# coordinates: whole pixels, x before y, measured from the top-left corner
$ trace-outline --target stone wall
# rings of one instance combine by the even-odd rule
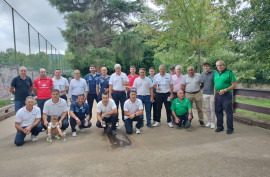
[[[19,72],[19,66],[10,66],[0,65],[0,100],[9,99],[14,96],[9,92],[9,88],[13,78],[17,76],[18,76]],[[27,74],[27,76],[31,78],[33,82],[38,76],[39,78],[39,71],[35,71],[31,69],[28,69]],[[52,74],[48,74],[48,76],[52,77],[53,76]]]

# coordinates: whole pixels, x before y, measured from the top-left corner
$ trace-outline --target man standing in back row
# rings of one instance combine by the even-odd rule
[[[214,76],[215,92],[215,111],[217,118],[217,127],[216,132],[220,132],[224,130],[223,121],[223,111],[225,111],[227,116],[227,134],[232,134],[234,131],[233,122],[233,118],[232,97],[232,90],[236,88],[236,79],[234,73],[231,71],[226,69],[226,67],[224,61],[220,60],[216,62],[216,66],[218,70],[218,72],[216,72]]]
[[[56,69],[54,73],[55,76],[54,77],[52,80],[53,80],[53,89],[55,89],[59,90],[60,94],[60,98],[65,99],[67,102],[67,98],[66,94],[69,89],[69,84],[66,78],[62,77],[61,75],[61,71],[60,69]]]

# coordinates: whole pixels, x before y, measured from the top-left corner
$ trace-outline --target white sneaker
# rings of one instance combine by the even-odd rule
[[[172,121],[168,123],[169,127],[172,128],[174,127],[172,123]]]
[[[159,126],[161,124],[158,122],[156,122],[152,125],[155,127]]]
[[[72,132],[72,136],[75,137],[76,137],[76,132]]]
[[[214,129],[215,128],[215,124],[213,123],[211,123],[211,127],[209,128]]]
[[[31,140],[34,142],[38,141],[37,140],[37,136],[31,135]]]
[[[81,131],[79,132],[85,132],[85,129],[83,128],[79,130]]]
[[[141,134],[140,129],[136,128],[136,134],[140,134],[140,132]]]
[[[206,127],[210,127],[211,125],[211,123],[209,122],[204,126]]]
[[[117,128],[119,126],[119,122],[117,122],[116,125]]]

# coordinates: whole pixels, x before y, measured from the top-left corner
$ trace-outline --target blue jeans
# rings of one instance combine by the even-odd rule
[[[61,130],[66,130],[66,127],[67,129],[69,125],[68,120],[68,116],[66,116],[66,118],[62,121],[62,125]],[[47,115],[47,121],[50,122],[51,118],[51,116]],[[46,129],[48,128],[44,126],[43,119],[42,119],[41,123],[44,129]],[[60,115],[58,118],[58,122],[61,118],[61,117]]]
[[[79,118],[81,122],[81,126],[80,124],[79,129],[88,128],[90,128],[92,125],[89,119],[88,122],[88,126],[83,125],[85,124],[85,118]],[[75,119],[71,117],[70,118],[70,123],[72,131],[72,132],[76,132],[76,128],[75,128],[77,124]]]
[[[122,120],[125,121],[124,118],[124,103],[126,100],[126,94],[123,90],[123,92],[119,92],[113,91],[112,93],[112,97],[115,102],[115,103],[117,107],[117,111],[119,107],[119,102],[121,106],[122,116]],[[119,122],[119,119],[118,120]]]
[[[125,123],[126,133],[128,134],[132,134],[133,130],[133,121],[137,121],[136,128],[140,129],[143,122],[143,115],[139,115],[141,116],[137,116],[132,119],[128,118],[129,119],[125,119]]]
[[[41,115],[42,117],[44,105],[46,101],[50,99],[50,98],[46,99],[37,99],[37,103],[39,108],[40,108],[41,112]]]
[[[26,136],[26,134],[22,132],[17,130],[17,131],[14,142],[15,145],[20,146],[24,144],[24,140]],[[36,136],[42,131],[42,127],[41,124],[38,124],[38,125],[32,128],[31,133],[32,135]],[[21,127],[24,129],[27,127]]]
[[[137,98],[141,100],[145,107],[147,122],[147,124],[151,124],[151,108],[150,95],[144,96],[137,95]]]
[[[17,100],[14,101],[15,107],[15,112],[16,112],[25,105],[25,101]]]
[[[106,122],[106,127],[109,125],[107,124],[111,122],[112,124],[111,130],[112,128],[112,130],[116,130],[116,126],[117,120],[118,119],[117,114],[115,114],[111,115],[111,116],[107,118],[106,117],[102,120]],[[101,126],[101,122],[99,120],[96,122],[96,126],[99,128],[104,128]]]
[[[98,104],[98,99],[96,94],[88,94],[87,100],[89,107],[90,118],[92,118],[92,110],[94,101],[95,99]]]
[[[189,116],[188,112],[182,115],[178,115],[176,116],[180,119],[179,123],[174,123],[179,127],[181,127],[181,125],[185,126],[186,122],[188,119],[188,114]],[[173,118],[175,122],[175,118],[173,116]]]
[[[215,111],[217,119],[217,128],[224,129],[223,122],[223,112],[224,110],[227,116],[227,131],[229,130],[233,131],[234,130],[233,123],[233,116],[232,99],[232,93],[228,92],[226,92],[222,95],[216,94],[215,99]]]

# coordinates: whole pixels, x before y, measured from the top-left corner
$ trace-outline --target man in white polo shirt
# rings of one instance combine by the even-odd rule
[[[115,135],[117,134],[116,126],[117,120],[117,108],[115,103],[113,99],[109,98],[109,96],[107,92],[103,92],[102,95],[102,99],[97,105],[97,121],[96,126],[99,128],[104,128],[104,132],[107,133],[108,123],[112,122],[112,134]]]
[[[159,73],[155,75],[154,79],[153,86],[156,90],[157,93],[156,93],[157,111],[157,121],[153,123],[155,124],[152,126],[156,127],[160,125],[161,114],[162,106],[163,102],[165,105],[167,117],[167,122],[170,128],[171,127],[172,129],[173,125],[172,122],[170,106],[171,108],[171,102],[173,99],[173,80],[170,74],[166,73],[166,68],[163,64],[159,66]]]
[[[146,77],[145,76],[145,70],[144,68],[140,68],[139,71],[139,78],[136,78],[134,82],[133,87],[134,88],[137,90],[137,98],[139,98],[141,100],[145,107],[147,122],[147,127],[152,128],[154,127],[151,124],[151,102],[153,102],[153,93],[152,82],[150,78]]]
[[[136,133],[139,134],[140,134],[140,129],[143,122],[143,105],[141,100],[136,98],[137,94],[135,89],[131,89],[130,92],[130,99],[126,100],[124,104],[125,126],[127,135],[128,134],[132,134],[133,130],[133,121],[137,121],[136,128]]]
[[[88,87],[86,82],[85,79],[81,78],[80,77],[80,72],[79,70],[75,70],[74,72],[74,76],[75,78],[71,80],[69,88],[69,97],[71,104],[74,101],[76,101],[78,95],[84,94],[85,95],[84,100],[84,102],[87,98],[88,94],[89,90],[88,92]]]
[[[35,102],[34,98],[30,96],[28,96],[25,102],[26,106],[18,110],[18,111],[16,114],[15,123],[15,127],[17,130],[16,136],[14,142],[17,146],[19,146],[23,145],[26,134],[27,135],[31,133],[31,137],[32,141],[37,141],[37,137],[39,133],[42,129],[42,127],[40,123],[41,119],[41,112],[39,107],[34,106]]]
[[[49,121],[50,123],[51,116],[55,116],[54,115],[58,116],[58,122],[62,130],[65,131],[66,129],[69,125],[68,121],[68,117],[67,113],[68,113],[67,103],[64,99],[60,98],[59,90],[53,89],[52,92],[52,98],[45,102],[44,107],[43,114],[42,119],[43,117],[43,125],[45,129],[47,128]],[[65,133],[64,131],[63,133]]]
[[[59,69],[55,69],[54,75],[55,75],[53,79],[52,77],[53,83],[53,89],[55,89],[59,90],[60,94],[60,98],[62,98],[66,100],[67,102],[67,98],[66,94],[69,89],[69,84],[66,78],[62,77],[61,74],[61,70]]]

